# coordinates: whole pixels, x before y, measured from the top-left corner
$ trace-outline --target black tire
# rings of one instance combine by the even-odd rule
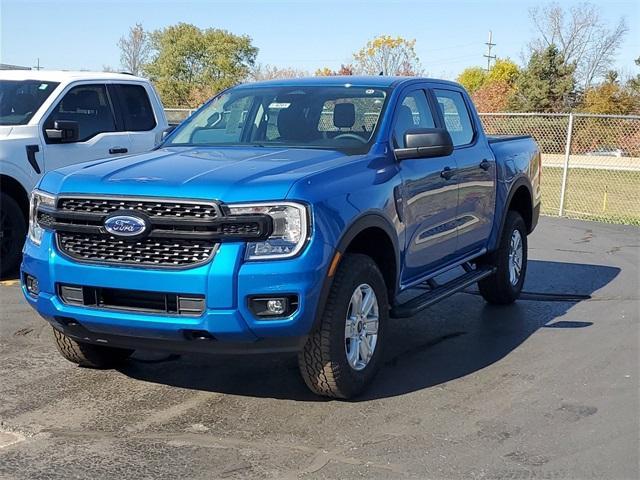
[[[24,212],[14,198],[5,193],[0,193],[0,229],[1,233],[0,240],[0,276],[3,277],[14,272],[18,269],[22,256],[21,252],[23,247],[27,232],[27,223]]]
[[[53,331],[56,347],[62,356],[69,361],[83,367],[101,369],[110,368],[122,364],[135,350],[117,348],[91,344],[74,340],[65,335],[54,328]]]
[[[387,290],[383,277],[376,263],[369,256],[358,254],[347,254],[342,259],[336,272],[322,315],[319,327],[311,333],[303,349],[298,356],[299,367],[305,382],[312,392],[322,396],[347,399],[356,396],[361,393],[374,377],[378,369],[384,345],[385,331],[389,313]],[[367,284],[372,288],[378,302],[378,316],[379,320],[377,342],[369,361],[362,370],[353,369],[347,359],[345,333],[346,321],[351,297],[360,284]]]
[[[526,277],[527,261],[527,228],[520,214],[514,211],[509,211],[504,227],[498,250],[487,257],[481,262],[496,267],[496,273],[478,282],[479,292],[488,303],[499,305],[508,305],[517,300],[521,292]],[[510,279],[509,256],[511,238],[515,230],[519,231],[522,243],[522,265],[517,283],[513,284]]]

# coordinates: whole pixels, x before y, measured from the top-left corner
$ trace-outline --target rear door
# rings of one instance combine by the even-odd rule
[[[404,263],[400,279],[404,285],[408,284],[445,265],[452,260],[456,249],[456,225],[455,221],[458,198],[456,177],[442,173],[456,169],[454,156],[427,158],[403,159],[399,164],[402,177],[402,217],[407,230]],[[440,123],[435,114],[435,106],[424,88],[418,88],[406,92],[396,108],[391,142],[394,148],[404,148],[404,133],[411,128],[435,128]]]
[[[121,129],[117,122],[113,104],[104,83],[93,83],[77,84],[70,87],[53,106],[45,117],[44,124],[40,130],[45,144],[44,153],[45,170],[51,170],[77,163],[104,158],[110,158],[120,156],[128,153],[131,147],[129,135]],[[64,143],[50,139],[44,134],[44,129],[53,128],[56,120],[68,120],[77,122],[79,129],[79,138],[76,142]]]
[[[445,126],[451,135],[454,146],[453,157],[457,166],[456,176],[458,184],[458,208],[456,216],[457,232],[457,249],[459,255],[470,254],[483,248],[491,232],[495,208],[496,176],[496,168],[494,156],[480,130],[480,126],[475,124],[475,117],[472,113],[472,108],[466,95],[455,89],[437,88],[433,90]]]
[[[156,116],[147,89],[144,85],[132,83],[113,83],[108,85],[109,93],[117,107],[115,111],[123,130],[127,132],[130,140],[130,146],[129,153],[139,153],[151,150],[160,140],[159,130],[162,129]]]

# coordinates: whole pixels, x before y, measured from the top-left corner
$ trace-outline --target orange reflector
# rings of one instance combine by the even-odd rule
[[[331,263],[328,273],[328,277],[333,277],[334,275],[340,260],[341,256],[341,252],[337,251]]]

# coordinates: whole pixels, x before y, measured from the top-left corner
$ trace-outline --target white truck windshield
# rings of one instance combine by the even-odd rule
[[[0,125],[23,125],[28,123],[38,109],[58,85],[58,83],[54,82],[31,80],[22,80],[18,81],[8,80],[0,80]]]

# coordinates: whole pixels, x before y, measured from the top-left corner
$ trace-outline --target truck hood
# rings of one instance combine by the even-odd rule
[[[2,139],[4,137],[8,137],[13,129],[13,126],[9,125],[0,125],[0,139]]]
[[[284,199],[293,184],[301,178],[344,162],[347,157],[342,153],[330,150],[220,147],[212,148],[169,147],[142,154],[107,160],[95,161],[64,168],[48,174],[41,183],[40,188],[53,193],[79,193],[175,197],[184,198],[217,199],[228,202]]]

